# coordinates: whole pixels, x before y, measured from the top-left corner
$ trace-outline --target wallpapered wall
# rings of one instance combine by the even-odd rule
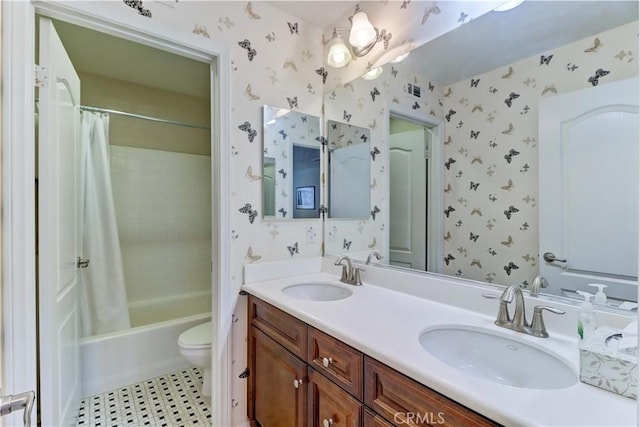
[[[445,88],[443,98],[446,117],[445,162],[445,273],[478,280],[503,284],[530,284],[538,273],[538,115],[538,101],[543,98],[638,75],[638,61],[637,21],[457,83]]]

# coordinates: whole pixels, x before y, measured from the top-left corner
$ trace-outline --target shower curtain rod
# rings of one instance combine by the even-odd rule
[[[126,112],[89,106],[82,106],[81,104],[80,109],[85,111],[106,113],[120,115],[128,117],[135,118],[157,122],[175,125],[192,128],[210,130],[210,127],[198,125],[158,118]]]

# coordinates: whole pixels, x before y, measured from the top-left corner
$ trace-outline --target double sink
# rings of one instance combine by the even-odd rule
[[[445,364],[471,376],[507,386],[532,389],[560,389],[569,387],[579,382],[576,374],[570,365],[557,356],[542,348],[518,339],[518,333],[508,331],[504,333],[489,329],[467,325],[450,324],[434,326],[421,332],[417,338],[422,348],[432,356]],[[354,293],[352,288],[339,284],[327,282],[306,282],[288,286],[282,289],[283,293],[291,297],[304,300],[322,302],[338,301],[351,297]]]

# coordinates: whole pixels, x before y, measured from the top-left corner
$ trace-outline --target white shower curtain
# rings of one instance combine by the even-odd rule
[[[83,112],[82,119],[83,198],[82,235],[83,257],[90,260],[88,268],[83,269],[83,296],[84,302],[82,312],[83,336],[99,334],[125,329],[130,327],[124,276],[110,175],[108,143],[109,115]]]

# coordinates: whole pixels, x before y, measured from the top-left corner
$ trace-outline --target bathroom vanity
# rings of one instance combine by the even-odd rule
[[[249,399],[248,414],[253,426],[361,426],[370,427],[409,424],[419,418],[418,424],[439,424],[451,426],[494,426],[498,424],[428,388],[356,349],[253,296],[248,297],[249,346]]]
[[[525,309],[530,319],[534,304],[550,305],[566,311],[566,315],[545,317],[550,338],[539,338],[497,327],[494,323],[500,301],[483,298],[483,294],[499,295],[504,288],[437,276],[428,276],[367,265],[362,287],[342,284],[332,259],[317,260],[317,269],[296,267],[286,267],[287,263],[267,263],[245,267],[244,291],[248,292],[248,416],[253,426],[309,426],[480,425],[612,425],[636,425],[636,401],[582,383],[578,380],[579,356],[575,327],[577,311],[571,304],[526,296]],[[528,374],[510,383],[509,374],[505,374],[506,380],[457,367],[425,347],[422,337],[444,328],[445,332],[455,328],[484,333],[498,340],[496,344],[479,346],[479,351],[462,352],[470,356],[498,361],[498,370],[503,366]],[[631,319],[610,313],[601,313],[602,320],[615,327],[621,327]],[[554,369],[547,364],[549,359],[559,364],[561,375],[549,374]],[[534,350],[547,359],[529,359],[529,350]]]

